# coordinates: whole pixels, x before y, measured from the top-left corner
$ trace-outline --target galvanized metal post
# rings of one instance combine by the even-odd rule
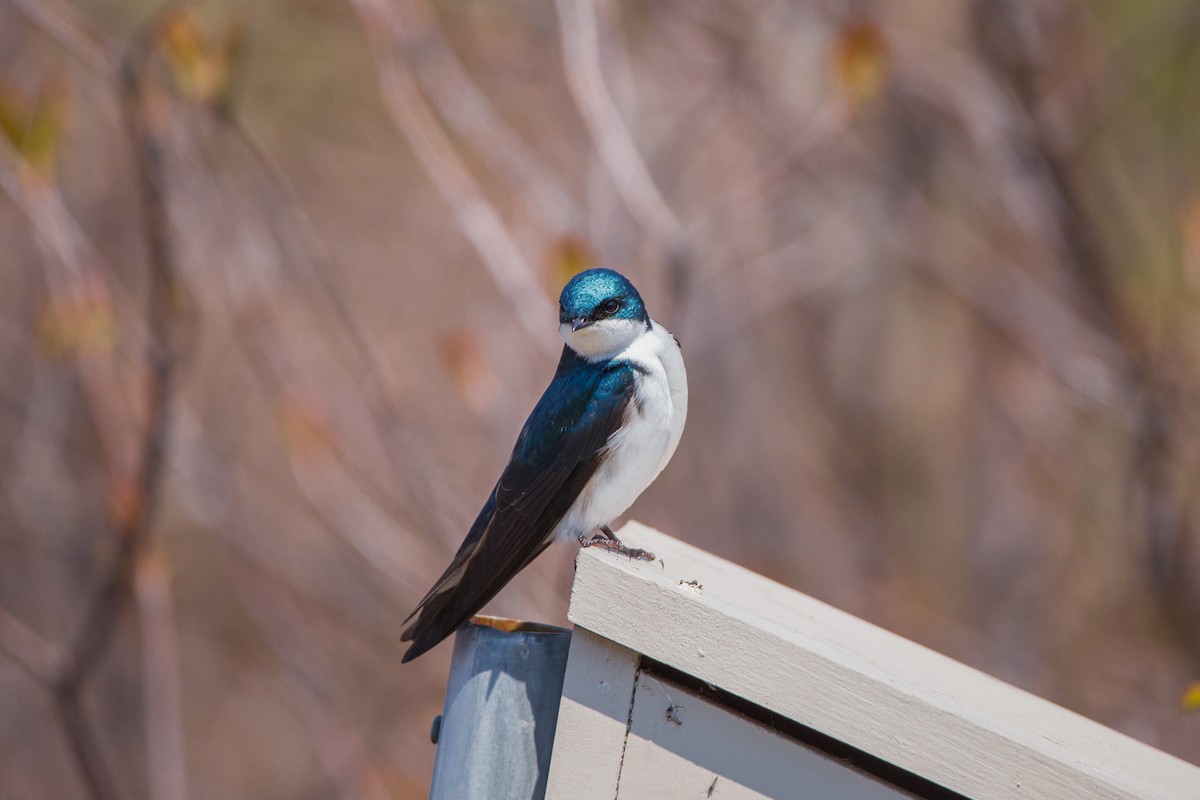
[[[434,730],[437,747],[430,800],[542,800],[545,792],[570,639],[569,630],[552,626],[478,616],[457,631],[443,714]]]

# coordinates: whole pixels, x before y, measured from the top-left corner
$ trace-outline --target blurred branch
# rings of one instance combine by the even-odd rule
[[[435,464],[414,468],[422,460],[407,452],[397,455],[395,450],[402,432],[398,415],[387,395],[384,362],[346,304],[340,289],[330,278],[332,261],[303,206],[276,165],[226,106],[201,106],[212,120],[233,134],[249,157],[249,167],[238,171],[249,176],[265,195],[261,205],[268,212],[270,232],[280,263],[303,267],[319,288],[360,362],[358,371],[370,378],[360,394],[387,444],[385,451],[402,478],[395,482],[405,493],[410,506],[423,514],[422,523],[431,531],[441,534],[447,530],[434,506],[438,494]],[[20,8],[27,17],[75,54],[96,65],[113,60],[97,57],[115,47],[113,41],[91,27],[85,19],[58,0],[49,0],[45,5],[22,2]],[[490,139],[483,130],[476,130],[472,142],[491,142],[491,157],[507,160],[509,172],[528,168],[528,179],[542,204],[556,205],[568,195],[553,183],[553,177],[525,151],[519,140],[498,129]],[[478,94],[443,44],[439,56],[427,67],[428,81],[443,87],[442,105],[455,106],[454,94],[461,91],[467,99]],[[294,392],[298,383],[288,377],[294,370],[279,368],[285,350],[276,333],[274,344],[266,344],[261,350],[275,355],[266,359],[275,374]],[[488,108],[472,101],[467,104],[473,111],[460,110],[456,116],[464,125],[468,117],[479,123],[502,123]],[[409,35],[408,47],[416,49],[433,30],[422,30],[419,22]],[[275,330],[259,312],[251,334],[259,338]],[[278,280],[274,288],[282,295],[295,288],[291,281]],[[518,309],[518,317],[532,334],[535,321]],[[415,1],[409,10],[414,19],[421,20],[421,10]],[[74,46],[82,41],[89,44],[90,50],[80,53]],[[543,296],[540,285],[525,305]],[[545,329],[537,324],[538,341],[545,342]],[[189,130],[179,131],[185,143],[190,145]],[[502,258],[504,246],[496,254],[502,263],[513,262]],[[238,345],[249,344],[239,336]],[[339,449],[339,458],[349,458]]]
[[[58,712],[83,778],[92,796],[104,800],[121,796],[114,777],[109,770],[82,705],[82,690],[109,646],[132,586],[136,559],[149,535],[161,484],[174,365],[173,324],[178,295],[174,257],[169,237],[161,147],[156,128],[161,109],[153,107],[145,80],[157,30],[153,23],[138,33],[120,66],[124,118],[133,143],[150,274],[146,322],[148,333],[148,368],[142,401],[123,404],[125,394],[113,371],[112,355],[101,342],[79,342],[76,359],[107,454],[110,522],[117,539],[117,551],[85,613],[84,619],[51,679]],[[7,172],[0,176],[0,183],[26,213],[52,255],[47,261],[62,270],[48,270],[52,295],[64,295],[75,309],[97,302],[111,319],[111,304],[101,263],[51,184],[23,172],[18,178]],[[71,9],[55,4],[19,4],[19,10],[105,73],[113,72],[113,62],[104,44]],[[141,429],[136,443],[114,427]]]
[[[286,602],[282,595],[269,589],[270,585],[249,572],[245,564],[230,557],[222,550],[225,565],[241,604],[257,628],[265,643],[283,667],[286,685],[293,700],[293,708],[303,722],[303,726],[323,771],[334,785],[338,796],[346,800],[390,800],[391,796],[361,737],[355,728],[342,722],[327,708],[328,700],[321,676],[336,673],[331,669],[315,669],[310,662],[313,654],[311,648],[305,649],[300,645],[301,632],[308,627],[302,614]]]
[[[470,79],[465,69],[448,44],[437,22],[435,11],[423,0],[397,0],[393,5],[397,21],[395,30],[423,88],[443,119],[497,173],[521,194],[544,230],[553,236],[560,237],[577,230],[582,222],[582,213],[565,187],[495,110],[489,100]]]
[[[10,0],[13,7],[44,32],[55,39],[69,52],[80,58],[103,75],[116,78],[120,68],[120,60],[117,56],[115,43],[75,8],[62,0]]]
[[[365,406],[386,446],[384,450],[400,478],[391,486],[398,485],[409,505],[422,515],[422,524],[433,534],[443,529],[436,505],[437,494],[433,484],[439,479],[435,465],[415,466],[423,461],[402,441],[403,427],[398,409],[388,390],[388,367],[377,346],[362,328],[359,318],[348,305],[341,287],[331,278],[335,274],[334,263],[309,215],[282,172],[234,115],[212,114],[213,118],[229,127],[248,154],[252,165],[244,172],[252,177],[265,195],[262,205],[269,213],[270,232],[281,263],[301,270],[316,283],[358,364],[355,372],[367,377],[357,388]],[[271,353],[282,354],[281,348],[263,345],[248,353],[252,343],[278,331],[266,312],[255,314],[253,324],[241,326],[250,332],[250,338],[238,336],[234,339],[252,359],[263,362],[276,377],[281,389],[298,390],[296,385],[287,386],[288,376],[294,370],[281,368],[280,357],[267,357]],[[280,296],[296,289],[294,282],[281,278],[275,288]],[[349,456],[338,447],[338,455],[349,464]]]
[[[562,30],[565,68],[570,89],[599,154],[631,213],[654,237],[667,246],[681,246],[684,236],[682,227],[657,188],[646,164],[641,156],[606,84],[601,58],[597,16],[592,0],[559,0],[556,4]]]
[[[150,94],[145,75],[152,52],[151,38],[156,30],[153,25],[134,42],[121,70],[125,120],[135,149],[142,221],[149,264],[150,284],[146,317],[149,334],[148,377],[138,466],[131,485],[118,489],[130,493],[118,510],[114,521],[119,547],[105,581],[92,604],[69,653],[60,681],[65,684],[82,684],[111,641],[121,606],[130,592],[136,556],[147,539],[161,488],[174,367],[173,322],[179,297],[174,254],[170,240],[163,170],[163,151],[155,117],[163,113]]]
[[[1060,151],[1065,154],[1084,152],[1098,139],[1112,131],[1119,121],[1147,114],[1146,106],[1156,95],[1156,87],[1185,61],[1195,48],[1200,25],[1200,5],[1189,3],[1175,3],[1155,7],[1134,31],[1126,33],[1120,41],[1085,60],[1069,75],[1042,88],[1036,95],[1037,116],[1053,128]],[[1069,110],[1080,107],[1093,93],[1103,94],[1107,101],[1099,108],[1089,109],[1092,113],[1086,126],[1060,125]],[[1134,63],[1140,66],[1130,81],[1120,73],[1120,69]],[[1121,86],[1120,96],[1112,97],[1110,93],[1114,83]],[[976,35],[987,37],[986,31]]]
[[[128,579],[128,563],[125,551],[138,541],[138,535],[126,536],[119,531],[118,554],[98,594],[87,607],[85,623],[49,678],[58,716],[87,789],[95,800],[117,800],[121,796],[81,704],[82,685],[96,659],[108,645]],[[97,257],[52,186],[27,174],[0,173],[0,185],[32,222],[45,255],[50,295],[76,315],[94,307],[111,316],[109,294]],[[111,354],[103,343],[90,340],[77,342],[75,361],[92,418],[103,447],[112,509],[121,513],[136,502],[137,484],[131,481],[136,449],[129,436],[129,412],[123,390],[114,372]]]
[[[67,209],[55,187],[20,167],[20,155],[5,147],[18,169],[0,171],[0,185],[31,222],[43,253],[50,298],[72,314],[101,313],[111,318],[111,306],[105,273],[96,253]],[[96,800],[116,800],[120,796],[81,704],[80,689],[85,672],[75,668],[96,651],[85,624],[75,646],[50,662],[48,644],[42,645],[26,627],[8,616],[2,626],[5,651],[41,679],[53,694],[56,710],[87,789]],[[128,403],[114,369],[111,350],[93,337],[75,342],[74,355],[80,381],[103,450],[111,494],[116,496],[125,484],[136,456],[131,446]],[[107,599],[98,599],[89,606],[89,618],[103,607],[106,616],[115,613]]]
[[[1065,257],[1062,229],[1056,224],[1057,213],[1053,186],[1047,183],[1045,173],[1029,165],[1038,157],[1036,151],[1018,144],[1031,138],[1028,122],[1021,110],[976,60],[954,51],[906,47],[897,42],[897,69],[908,92],[944,113],[962,127],[982,158],[983,164],[1008,217],[1027,241],[1042,245],[1058,257]]]
[[[260,317],[255,322],[252,334],[238,338],[246,355],[262,368],[254,370],[255,377],[272,376],[273,382],[262,381],[262,385],[285,417],[287,459],[294,478],[304,497],[332,532],[362,555],[367,563],[407,590],[418,594],[425,578],[441,559],[418,536],[406,530],[375,501],[343,463],[348,460],[309,401],[284,348],[272,345],[282,340],[268,319]],[[436,525],[430,533],[449,533],[445,525]]]
[[[361,488],[354,479],[331,458],[318,456],[311,458],[291,458],[292,472],[304,497],[335,534],[362,556],[363,560],[412,595],[419,596],[430,575],[435,574],[444,556],[427,545],[421,537],[405,529]]]
[[[1126,427],[1134,426],[1134,405],[1120,368],[1123,358],[1110,339],[1061,302],[964,224],[956,222],[952,216],[923,199],[915,200],[914,219],[929,232],[912,243],[919,249],[909,254],[912,264],[929,273],[1032,358],[1046,363],[1059,381],[1088,404],[1104,410]],[[958,242],[993,267],[986,270],[964,270],[957,259],[952,264],[938,251],[931,253],[920,244],[931,239]]]
[[[976,0],[972,8],[978,47],[991,70],[1015,92],[1024,121],[1023,148],[1037,157],[1027,160],[1029,169],[1040,172],[1041,181],[1051,196],[1047,203],[1055,226],[1061,233],[1059,258],[1086,308],[1123,352],[1124,377],[1135,390],[1131,399],[1135,403],[1134,458],[1129,478],[1140,503],[1146,535],[1146,567],[1173,616],[1190,635],[1200,617],[1200,576],[1179,567],[1187,561],[1187,525],[1182,503],[1171,484],[1169,467],[1179,426],[1155,366],[1154,354],[1143,332],[1125,305],[1115,283],[1116,274],[1098,226],[1094,223],[1075,179],[1073,164],[1041,112],[1038,71],[1047,61],[1049,39],[1032,10],[1017,2],[987,3]]]
[[[558,347],[546,334],[545,320],[556,318],[555,310],[533,269],[525,259],[497,211],[487,199],[459,156],[425,100],[404,58],[403,30],[395,14],[383,0],[353,0],[375,57],[383,100],[396,125],[404,134],[418,161],[445,201],[451,206],[460,226],[512,308],[514,316],[541,350],[549,356],[557,355]]]
[[[1096,227],[1090,221],[1071,175],[1071,167],[1038,112],[1037,68],[1045,59],[1034,52],[1034,47],[1045,46],[1034,10],[1019,3],[977,3],[973,5],[976,33],[980,52],[991,70],[1012,89],[1018,101],[1015,110],[1020,113],[1021,148],[1036,157],[1024,160],[1026,170],[1034,174],[1049,196],[1046,203],[1054,226],[1060,234],[1058,242],[1061,260],[1090,314],[1096,316],[1117,341],[1126,342],[1135,334],[1125,318],[1111,280],[1112,268]]]
[[[400,427],[396,412],[386,397],[383,361],[347,306],[339,287],[330,280],[332,261],[303,206],[276,165],[226,106],[204,106],[213,121],[229,130],[241,144],[252,162],[246,172],[265,194],[262,206],[269,212],[271,232],[281,263],[303,267],[316,283],[361,362],[360,370],[371,377],[363,398],[389,444],[395,442]],[[109,55],[116,44],[71,8],[56,0],[41,4],[18,0],[19,9],[34,23],[72,52],[97,68],[109,71],[115,62]],[[444,530],[430,504],[435,496],[427,472],[408,466],[416,458],[396,458],[392,446],[385,450],[403,477],[398,483],[407,494],[411,506],[425,513],[424,524],[433,532]],[[570,198],[550,183],[554,180],[524,151],[515,136],[510,146],[500,146],[506,135],[500,130],[492,155],[509,158],[511,168],[527,168],[543,200]],[[430,75],[442,74],[441,83],[463,93],[478,95],[443,44],[444,55]],[[286,377],[295,370],[280,369],[279,359],[286,348],[265,345],[262,351],[276,354],[267,360],[274,374],[295,393],[299,386]],[[483,121],[500,123],[487,108],[476,108],[470,116],[483,115]],[[272,325],[255,324],[251,334],[259,338],[274,329]],[[284,293],[291,282],[279,281],[278,292]],[[434,34],[433,30],[413,32],[419,38]],[[479,131],[475,139],[493,141]],[[418,4],[413,2],[416,18],[420,19]],[[443,102],[454,106],[451,96]],[[256,315],[260,324],[268,321]]]
[[[193,410],[181,404],[176,413],[176,440],[172,468],[178,474],[182,502],[193,510],[204,531],[225,551],[224,557],[242,562],[255,573],[257,582],[270,582],[279,595],[305,599],[303,615],[310,625],[320,620],[339,634],[378,646],[381,638],[364,615],[353,609],[338,608],[310,585],[290,574],[288,560],[279,557],[277,528],[281,521],[285,519],[292,503],[265,496],[261,490],[262,477],[252,474],[231,455],[218,450],[216,431],[203,425]],[[384,532],[397,540],[397,549],[401,549],[408,535],[393,529]],[[355,573],[357,577],[368,580],[368,575]],[[356,592],[362,582],[356,579]],[[346,586],[344,581],[331,586]],[[270,531],[264,535],[256,535],[260,531]]]
[[[183,800],[187,797],[185,755],[177,638],[172,602],[169,563],[159,554],[148,550],[140,556],[136,569],[134,588],[143,641],[143,678],[145,685],[145,708],[146,750],[150,795],[155,800]]]
[[[802,179],[813,179],[816,167],[825,163],[845,140],[852,116],[844,112],[843,106],[834,99],[820,105],[802,131],[789,137],[781,152],[751,178],[728,187],[705,208],[688,227],[688,235],[698,241],[724,240],[737,234],[747,220],[764,214],[789,189]]]
[[[285,322],[273,304],[250,298],[236,303],[234,342],[250,363],[252,374],[281,418],[286,456],[299,489],[331,531],[365,557],[366,562],[413,592],[440,559],[420,536],[402,526],[377,498],[390,496],[393,490],[369,471],[358,468],[323,414],[332,402],[329,389],[307,378],[298,360],[297,342],[285,332]],[[423,515],[428,535],[441,538],[452,535],[453,526],[446,525],[439,514],[436,488],[422,471],[420,459],[412,458],[412,465],[393,458],[411,505]],[[280,296],[287,292],[287,286],[276,287]],[[205,201],[205,190],[194,193]]]
[[[631,214],[665,252],[672,289],[677,296],[685,289],[690,255],[686,232],[658,189],[622,118],[604,77],[596,12],[593,0],[556,0],[562,33],[565,69],[570,90],[602,162]]]
[[[815,253],[809,237],[803,236],[798,240],[784,244],[771,253],[749,260],[738,269],[715,276],[704,289],[705,298],[740,298],[726,308],[714,301],[703,325],[699,325],[687,341],[688,350],[700,352],[734,341],[745,334],[744,330],[794,305],[847,290],[863,279],[863,269],[840,261],[832,254],[825,256]]]
[[[1112,309],[1099,314],[1094,299],[1107,290],[1081,291],[1077,271],[1104,271],[1089,259],[1097,241],[1083,243],[1072,239],[1075,222],[1069,225],[1061,219],[1067,214],[1083,216],[1083,210],[1064,211],[1064,198],[1034,141],[1033,123],[975,62],[952,53],[922,53],[909,48],[898,61],[907,80],[906,89],[961,122],[972,142],[983,155],[1009,218],[1032,243],[1045,247],[1074,282],[1065,292],[1082,303],[1063,302],[1053,290],[1041,287],[1024,266],[1001,256],[967,225],[952,225],[954,235],[1008,264],[994,271],[1008,286],[1000,285],[996,278],[973,278],[925,256],[914,259],[919,266],[933,270],[962,296],[1019,343],[1035,333],[1029,352],[1040,359],[1051,353],[1055,374],[1076,392],[1109,411],[1125,425],[1137,425],[1138,407],[1144,400],[1137,376],[1139,353],[1130,350]],[[926,219],[935,219],[944,225],[950,222],[949,216],[927,206]],[[970,286],[964,281],[992,280],[994,286]],[[1082,351],[1091,354],[1085,361],[1071,363]],[[1080,349],[1073,355],[1063,353],[1064,345]],[[1018,298],[1007,304],[1002,298],[1011,293]]]
[[[94,800],[119,800],[122,796],[100,747],[100,740],[82,706],[80,694],[82,687],[77,683],[68,683],[59,681],[54,691],[54,696],[56,711],[82,778],[89,793]]]
[[[65,316],[75,319],[88,315],[95,315],[105,327],[113,323],[113,309],[108,277],[111,273],[104,265],[76,220],[70,215],[56,186],[21,170],[21,156],[0,137],[0,148],[16,168],[0,170],[0,186],[32,224],[42,254],[50,299]],[[112,348],[102,335],[75,340],[72,351],[92,420],[101,441],[109,476],[127,475],[134,467],[137,458],[131,422],[132,410],[114,368]]]
[[[328,457],[317,458],[323,479],[306,480],[316,466],[311,459],[291,458],[307,497],[335,531],[364,555],[368,561],[414,592],[415,575],[426,573],[435,559],[413,534],[396,535],[392,519],[356,486],[354,479]],[[271,211],[272,234],[277,246],[284,251],[297,236],[305,241],[304,252],[322,261],[308,270],[318,283],[369,372],[375,376],[381,372],[378,356],[355,322],[336,286],[330,284],[324,265],[329,260],[310,220],[276,167],[235,118],[224,117],[213,108],[215,120],[225,122],[245,147],[256,168],[249,171],[269,194],[264,206]],[[249,338],[237,337],[241,345],[265,337],[270,343],[261,348],[268,372],[278,378],[280,396],[298,397],[302,391],[297,381],[289,378],[296,370],[286,364],[286,348],[279,345],[282,339],[271,320],[271,314],[258,313]],[[424,479],[419,470],[405,468],[401,486],[412,487],[413,498],[420,497]],[[143,149],[142,155],[155,164],[162,160],[164,144],[157,131],[151,140],[144,135],[138,139],[154,146],[154,153]],[[85,24],[64,14],[55,29],[67,32],[66,43],[84,39],[78,30],[72,31],[70,24]],[[379,391],[366,392],[374,411],[385,414],[394,421],[394,413],[379,396]],[[406,543],[403,558],[389,547],[378,550],[386,542]],[[304,258],[288,258],[295,253],[280,252],[281,262],[308,264]],[[433,532],[446,528],[431,517],[425,521]],[[352,515],[359,523],[347,526],[347,509],[360,509]],[[161,254],[165,242],[153,241],[150,248]],[[355,490],[355,500],[341,501],[347,490]],[[151,216],[160,205],[155,203],[146,215]],[[372,523],[362,525],[364,512]],[[427,503],[414,502],[414,507],[425,508]],[[380,425],[382,431],[396,425]],[[289,456],[297,455],[289,448]],[[313,494],[312,487],[321,489]]]
[[[57,654],[53,646],[5,609],[0,609],[0,651],[37,681],[48,686],[53,681],[57,664]]]

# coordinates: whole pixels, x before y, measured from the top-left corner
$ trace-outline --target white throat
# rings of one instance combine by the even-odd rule
[[[560,324],[560,333],[567,346],[589,361],[600,361],[609,360],[627,349],[640,336],[648,331],[646,323],[636,320],[609,318],[572,332],[569,322]]]

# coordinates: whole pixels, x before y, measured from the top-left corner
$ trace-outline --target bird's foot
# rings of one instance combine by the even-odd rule
[[[657,560],[657,556],[652,552],[638,548],[629,548],[617,539],[608,526],[602,526],[601,532],[590,537],[581,535],[578,540],[582,547],[596,547],[628,557],[632,560],[651,561]]]

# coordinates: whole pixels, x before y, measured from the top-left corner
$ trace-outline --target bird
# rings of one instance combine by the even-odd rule
[[[654,560],[653,553],[623,545],[609,527],[661,473],[678,446],[686,420],[688,397],[686,372],[678,339],[649,315],[638,291],[628,279],[612,269],[594,268],[576,274],[564,287],[559,298],[559,329],[564,345],[554,376],[522,427],[505,468],[448,567],[408,617],[400,641],[411,642],[401,661],[409,662],[444,640],[477,612],[554,541],[600,547],[635,559]]]

